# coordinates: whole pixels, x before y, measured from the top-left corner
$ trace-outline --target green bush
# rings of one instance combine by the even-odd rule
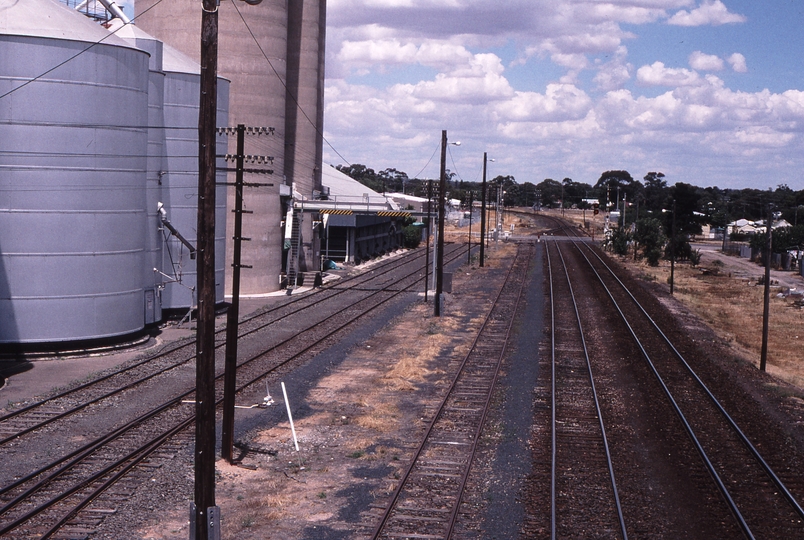
[[[408,225],[402,229],[403,235],[403,243],[406,248],[417,248],[421,241],[422,228],[417,226],[412,225]]]

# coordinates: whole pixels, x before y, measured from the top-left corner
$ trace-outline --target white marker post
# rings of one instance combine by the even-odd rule
[[[302,461],[301,462],[300,452],[293,420],[286,389],[284,382],[281,382],[282,389],[287,412],[293,437],[294,445],[299,457],[300,470],[303,470]]]

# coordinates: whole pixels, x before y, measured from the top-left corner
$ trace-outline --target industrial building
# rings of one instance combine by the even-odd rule
[[[163,311],[188,314],[196,304],[195,234],[197,218],[200,4],[192,0],[136,1],[141,17],[132,25],[122,13],[104,18],[96,5],[81,14],[54,0],[27,0],[0,6],[0,280],[0,344],[42,344],[104,340],[133,334],[163,319]],[[244,193],[244,206],[250,211],[243,223],[243,249],[241,294],[262,294],[279,290],[284,276],[318,269],[326,257],[354,263],[390,250],[401,242],[396,205],[339,173],[325,182],[321,162],[322,149],[325,0],[267,1],[257,4],[221,5],[217,124],[222,127],[240,124],[262,129],[250,130],[246,152],[274,173]],[[233,189],[227,189],[226,161],[219,159],[216,196],[215,301],[222,304],[228,280]],[[234,153],[234,138],[219,132],[218,154]],[[335,257],[335,244],[345,257]]]
[[[272,158],[273,176],[259,181],[274,185],[248,189],[244,194],[244,204],[252,213],[243,218],[243,236],[250,239],[242,245],[242,264],[252,267],[241,271],[241,295],[262,294],[280,289],[283,260],[281,256],[285,238],[284,222],[289,231],[293,222],[284,220],[296,193],[312,200],[322,193],[321,178],[326,0],[265,0],[258,4],[222,2],[218,11],[219,27],[218,71],[221,76],[231,81],[228,125],[274,128],[274,134],[262,141],[246,140],[246,153],[263,155]],[[199,62],[200,52],[201,4],[194,0],[173,0],[169,2],[138,0],[136,4],[136,25]],[[304,218],[298,231],[301,246],[314,246],[312,220]],[[301,249],[299,269],[314,268],[317,254],[308,249]],[[234,207],[234,190],[228,190],[228,208]],[[233,214],[227,215],[227,231],[233,231]],[[234,140],[230,138],[229,153],[235,153]]]
[[[192,60],[132,27],[121,30],[120,37],[73,10],[51,0],[28,0],[4,5],[0,10],[0,229],[0,343],[41,343],[90,341],[129,335],[162,318],[162,307],[190,309],[194,305],[195,269],[189,247],[194,244],[197,165],[197,127],[200,69]],[[221,257],[216,260],[216,298],[223,302],[224,234],[217,240]],[[220,80],[219,117],[226,119],[228,81]],[[222,201],[216,214],[223,223],[225,206]]]

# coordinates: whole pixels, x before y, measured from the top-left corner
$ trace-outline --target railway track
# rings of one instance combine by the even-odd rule
[[[526,280],[534,247],[530,245],[520,245],[513,263],[488,315],[428,427],[422,440],[382,514],[371,538],[449,538],[459,515],[462,495],[468,478],[501,363],[506,351],[506,345]]]
[[[580,314],[568,268],[565,263],[560,242],[545,242],[549,286],[551,331],[550,379],[551,383],[550,402],[551,417],[550,538],[582,538],[595,531],[594,536],[601,538],[628,538],[620,501],[601,407]],[[556,317],[557,311],[565,316]]]
[[[716,487],[721,500],[733,518],[733,523],[746,538],[804,538],[804,511],[787,487],[788,482],[801,493],[802,485],[799,475],[791,475],[786,466],[779,469],[787,474],[777,474],[722,405],[711,389],[706,386],[674,344],[599,254],[587,246],[575,243],[575,248],[595,274],[624,327],[622,331],[631,337],[635,348],[631,354],[644,360],[644,364],[655,380],[662,405],[671,408],[679,422],[677,442],[692,445],[700,459],[699,463]]]
[[[629,282],[599,251],[576,237],[575,230],[557,223],[545,247],[552,284],[557,283],[555,266],[568,268],[567,286],[552,288],[556,326],[551,330],[553,352],[545,348],[540,361],[542,372],[554,369],[552,381],[541,380],[536,392],[536,469],[525,491],[530,503],[524,530],[531,537],[625,538],[642,536],[720,538],[804,538],[804,515],[798,501],[804,492],[801,476],[791,464],[797,462],[790,446],[731,395],[717,395],[727,391],[710,382],[719,380],[714,372],[696,373],[707,365],[697,366],[684,355],[696,356],[684,329],[667,322],[665,309],[659,302],[629,290]],[[606,466],[600,434],[609,432],[611,464]],[[602,395],[597,413],[591,407],[592,384]],[[614,493],[620,493],[622,513],[616,518]],[[560,396],[567,381],[572,382],[567,402]],[[609,466],[618,480],[604,481]],[[556,423],[550,431],[541,426],[551,425],[551,415]],[[581,336],[579,329],[591,335],[591,341]],[[571,484],[584,485],[580,491],[573,490]],[[552,367],[547,357],[552,354],[555,363]],[[551,462],[553,475],[544,466]],[[577,297],[577,306],[567,299]]]
[[[79,430],[65,422],[74,417],[73,426],[92,414],[86,403],[78,403],[70,415],[61,415],[62,424],[49,424],[47,414],[39,414],[45,423],[33,429],[23,426],[25,433],[6,437],[4,467],[8,475],[11,462],[15,464],[13,479],[0,488],[0,536],[18,538],[51,538],[64,526],[79,531],[109,508],[98,508],[97,504],[79,515],[90,503],[104,500],[107,507],[114,506],[115,488],[123,479],[132,478],[131,472],[151,466],[150,461],[177,437],[189,437],[188,432],[194,421],[193,388],[180,384],[186,390],[164,389],[168,396],[158,405],[139,408],[132,402],[134,417],[92,436],[82,436]],[[415,258],[402,265],[401,273],[377,272],[367,279],[351,281],[359,292],[328,317],[319,300],[312,302],[316,316],[302,313],[303,326],[295,324],[288,335],[264,347],[266,328],[275,333],[277,320],[288,322],[290,315],[278,315],[271,322],[259,321],[246,331],[261,347],[241,347],[242,354],[249,356],[238,363],[238,393],[270,374],[312,355],[368,314],[402,294],[415,289],[421,282],[421,268],[411,268]],[[34,464],[35,460],[26,460],[26,439],[36,434],[51,437],[58,432],[69,434],[79,442],[66,448],[58,448],[60,457]],[[451,246],[445,254],[449,262],[462,259],[464,255],[462,246]],[[129,389],[114,391],[111,400],[133,399]],[[222,372],[218,379],[216,395],[219,405],[222,400]],[[350,289],[324,293],[327,299]],[[265,316],[265,312],[251,319],[252,323]],[[190,373],[189,361],[181,365]],[[75,394],[61,398],[76,400]],[[52,402],[40,406],[54,408]]]
[[[147,383],[193,361],[195,357],[195,340],[191,338],[167,346],[156,354],[149,355],[134,363],[62,392],[45,400],[29,404],[0,416],[0,448],[22,436],[70,416],[85,408]],[[404,256],[401,260],[390,260],[373,268],[368,272],[344,279],[335,286],[320,290],[313,294],[295,296],[280,304],[260,311],[241,319],[238,328],[238,339],[242,339],[285,322],[289,317],[303,315],[310,311],[315,311],[326,316],[336,312],[340,308],[327,306],[340,299],[344,293],[358,291],[372,293],[395,278],[389,276],[391,270],[406,272],[401,279],[410,280],[420,268],[424,255],[420,250]],[[216,350],[225,346],[225,328],[216,331]],[[451,250],[461,250],[460,246],[447,246]]]

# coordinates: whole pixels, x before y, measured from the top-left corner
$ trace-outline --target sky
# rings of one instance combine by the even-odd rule
[[[663,172],[669,185],[684,182],[704,187],[770,189],[783,184],[800,191],[804,185],[804,1],[795,0],[328,0],[324,164],[360,163],[379,171],[391,167],[420,178],[438,178],[441,130],[447,130],[450,143],[446,167],[466,181],[480,181],[484,151],[489,157],[487,176],[512,175],[518,183],[567,178],[594,185],[605,170],[626,170],[640,180],[650,171]]]

